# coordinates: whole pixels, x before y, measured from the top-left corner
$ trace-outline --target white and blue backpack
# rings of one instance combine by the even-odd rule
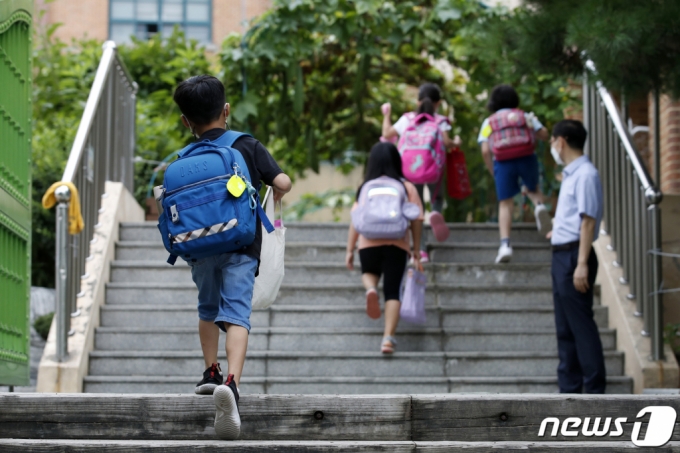
[[[240,152],[232,147],[234,142],[245,134],[228,130],[219,139],[196,142],[182,149],[177,160],[171,163],[165,171],[162,204],[163,211],[160,216],[158,226],[166,249],[170,254],[168,264],[175,264],[177,257],[192,260],[239,250],[252,244],[254,240],[258,214],[267,232],[275,230],[262,209],[257,190],[254,186],[246,163]],[[239,196],[234,196],[227,188],[227,184],[234,176],[245,188]]]

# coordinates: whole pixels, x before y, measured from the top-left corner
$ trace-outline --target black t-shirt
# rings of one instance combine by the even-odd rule
[[[267,185],[272,186],[274,178],[283,172],[266,148],[257,140],[249,136],[242,136],[233,144],[233,148],[239,151],[243,156],[248,168],[252,184],[260,191],[262,181]],[[255,258],[259,261],[261,252],[262,234],[261,222],[258,215],[256,227],[256,233],[254,241],[251,245],[239,250],[238,253],[244,253]],[[208,140],[212,141],[217,139],[226,133],[226,129],[214,128],[202,134],[198,141]]]

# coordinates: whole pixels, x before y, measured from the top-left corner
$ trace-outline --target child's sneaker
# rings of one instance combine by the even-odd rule
[[[552,221],[549,212],[546,207],[542,204],[537,204],[534,212],[536,221],[537,229],[541,235],[541,236],[545,237],[552,228]]]
[[[421,251],[420,254],[420,259],[421,263],[427,263],[430,261],[428,252],[424,251]]]
[[[432,212],[429,219],[432,231],[435,238],[438,242],[443,242],[447,240],[449,236],[450,232],[441,213],[434,211],[436,212]]]
[[[241,421],[238,407],[239,395],[235,381],[233,379],[233,374],[229,374],[224,385],[218,386],[214,392],[214,400],[216,408],[216,413],[214,427],[218,438],[225,440],[234,440],[238,438],[240,434]]]
[[[509,262],[511,260],[513,252],[512,247],[504,243],[500,247],[495,262],[496,264]]]
[[[201,395],[212,395],[214,391],[217,386],[222,385],[223,381],[223,375],[219,363],[213,363],[210,367],[205,370],[203,374],[203,379],[197,384],[195,389],[195,393]]]
[[[375,288],[372,288],[366,291],[366,311],[369,318],[374,319],[380,319],[381,313],[379,302],[379,296]]]

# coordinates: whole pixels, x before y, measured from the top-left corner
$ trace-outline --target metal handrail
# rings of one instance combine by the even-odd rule
[[[586,78],[584,85],[584,122],[589,133],[586,150],[602,176],[605,201],[604,207],[605,233],[610,235],[611,242],[608,248],[618,254],[614,265],[624,270],[620,283],[629,287],[628,299],[636,301],[635,315],[644,319],[643,335],[651,338],[652,360],[664,360],[663,346],[664,342],[662,289],[660,203],[663,196],[651,177],[631,139],[630,134],[612,96],[602,82],[597,81],[594,90]],[[593,61],[587,61],[586,67],[590,73],[597,73]]]
[[[68,209],[72,194],[66,185],[58,187],[55,194],[58,203],[56,217],[56,293],[57,361],[63,361],[68,352],[68,336],[74,332],[70,328],[70,318],[78,316],[77,299],[85,294],[81,291],[81,281],[88,277],[85,273],[86,262],[90,260],[89,245],[96,241],[95,235],[102,198],[106,197],[105,181],[121,181],[129,191],[133,191],[136,101],[137,86],[118,55],[116,45],[112,40],[103,44],[103,52],[61,181],[74,184],[79,193],[82,213],[85,225],[83,231],[76,235],[68,235]]]

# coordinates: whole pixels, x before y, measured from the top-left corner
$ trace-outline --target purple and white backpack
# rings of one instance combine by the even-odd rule
[[[407,201],[407,196],[405,188],[402,182],[386,176],[382,176],[366,182],[361,189],[358,200],[358,204],[351,214],[353,224],[357,232],[368,239],[402,239],[406,234],[410,220],[418,219],[420,212],[418,206]]]
[[[430,184],[439,182],[443,173],[446,157],[442,136],[437,119],[426,113],[423,113],[415,116],[400,138],[398,148],[402,158],[402,170],[406,179],[416,184]]]

